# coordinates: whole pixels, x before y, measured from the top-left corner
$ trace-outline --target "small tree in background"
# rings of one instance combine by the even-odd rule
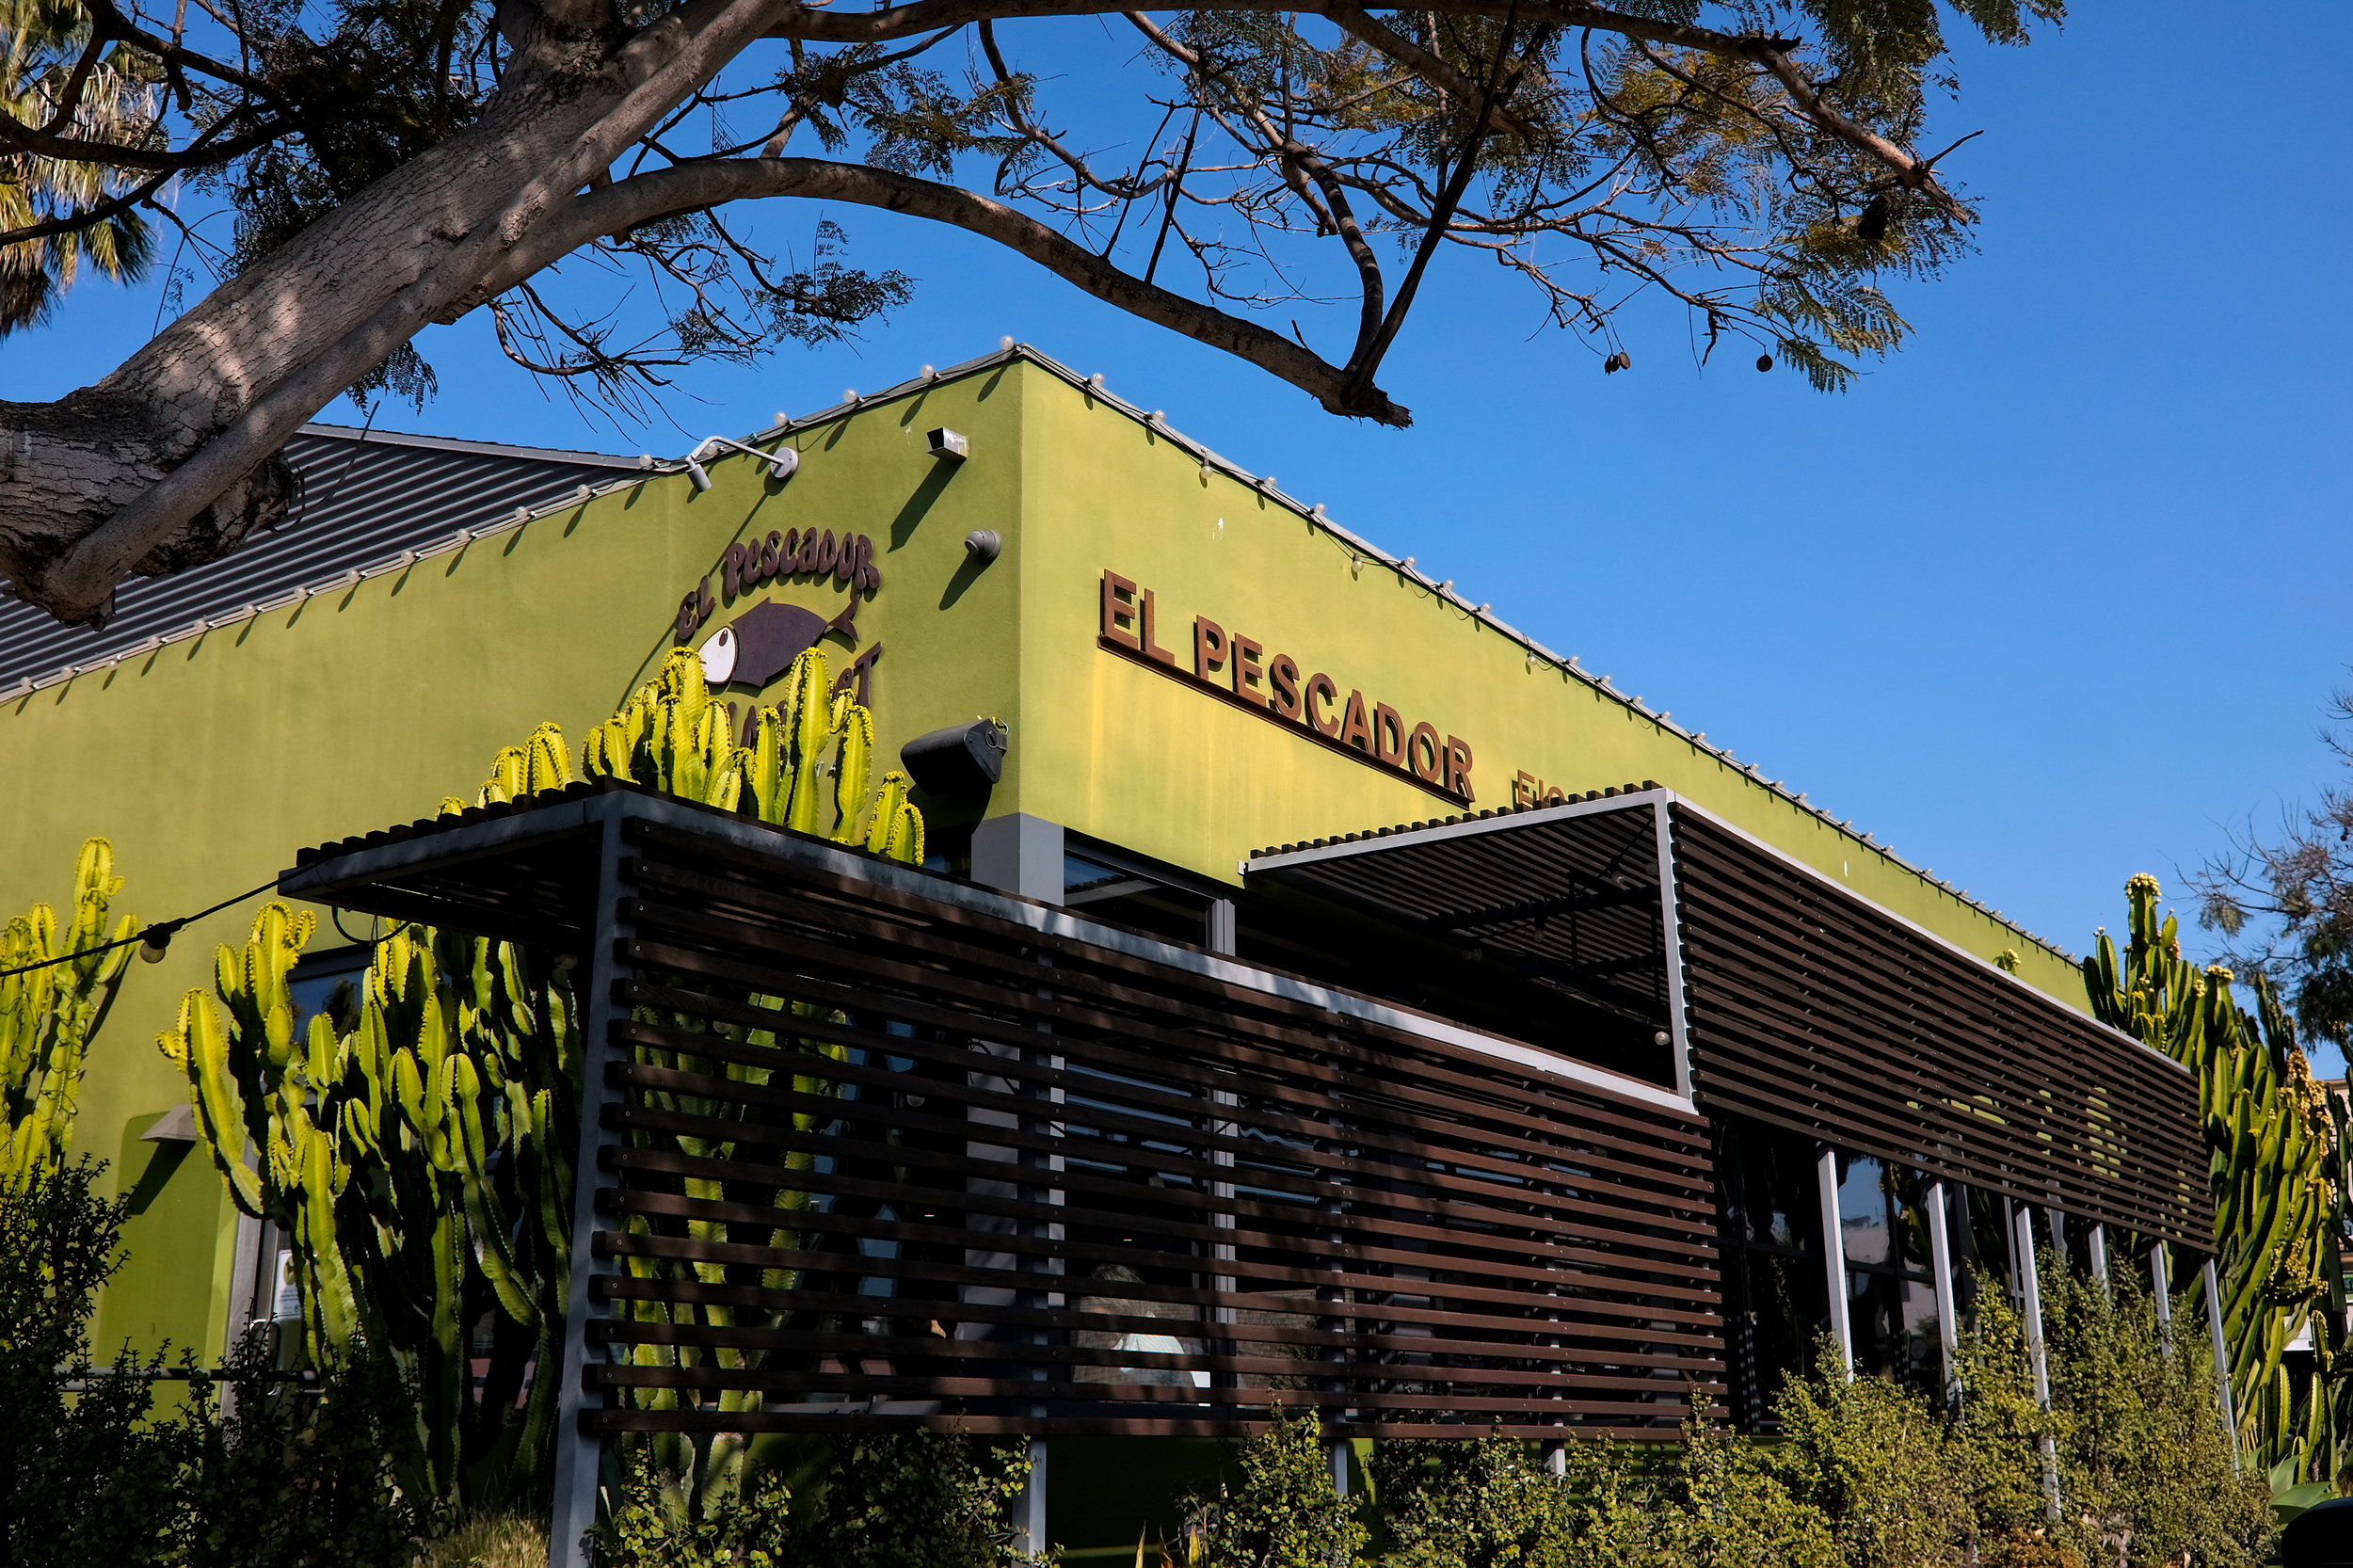
[[[2233,945],[2224,959],[2237,972],[2268,976],[2291,1002],[2298,1026],[2308,1038],[2326,1040],[2343,1048],[2353,1047],[2353,784],[2323,788],[2315,805],[2284,812],[2280,837],[2270,840],[2250,831],[2234,839],[2228,854],[2209,858],[2190,880],[2200,902],[2200,925],[2221,932]],[[2353,773],[2353,687],[2335,692],[2326,706],[2321,740],[2342,766]]]

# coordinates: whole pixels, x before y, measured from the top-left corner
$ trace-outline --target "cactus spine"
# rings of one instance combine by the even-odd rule
[[[76,858],[72,916],[61,929],[57,911],[48,903],[37,903],[0,931],[0,970],[12,969],[74,952],[87,955],[0,979],[0,1188],[11,1188],[62,1161],[72,1132],[78,1090],[89,1044],[110,1008],[134,949],[125,945],[102,952],[88,952],[112,940],[126,940],[139,929],[136,919],[124,914],[109,932],[110,903],[124,884],[113,872],[113,845],[102,837],[84,842]]]
[[[2198,1078],[2229,1368],[2242,1455],[2272,1475],[2275,1489],[2306,1481],[2337,1482],[2353,1456],[2353,1380],[2345,1375],[2345,1340],[2336,1307],[2336,1227],[2343,1193],[2342,1110],[2331,1106],[2296,1043],[2293,1024],[2264,976],[2254,977],[2252,1015],[2236,1004],[2231,970],[2217,966],[2201,972],[2181,957],[2176,919],[2157,913],[2161,890],[2154,877],[2137,875],[2127,883],[2130,939],[2122,955],[2104,930],[2083,968],[2095,1015],[2190,1067]],[[2308,1334],[2313,1360],[2308,1374],[2288,1367],[2288,1347]]]

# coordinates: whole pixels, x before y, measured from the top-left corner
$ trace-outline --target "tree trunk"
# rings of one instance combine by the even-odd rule
[[[275,454],[294,430],[429,321],[452,321],[496,292],[484,288],[542,216],[702,80],[712,44],[729,54],[730,13],[767,8],[756,0],[699,0],[624,43],[613,36],[557,36],[545,10],[480,119],[445,143],[402,166],[217,288],[104,378],[51,405],[0,402],[0,567],[11,592],[70,623],[103,625],[124,576],[171,572],[212,559],[284,518],[296,497],[292,472]]]

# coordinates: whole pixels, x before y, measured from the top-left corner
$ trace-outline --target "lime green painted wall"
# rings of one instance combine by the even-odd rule
[[[1449,814],[1457,808],[1393,775],[1349,759],[1097,647],[1100,575],[1107,568],[1156,592],[1162,644],[1189,662],[1191,619],[1196,613],[1332,675],[1343,695],[1353,688],[1470,743],[1478,806],[1507,806],[1518,769],[1570,792],[1654,779],[1983,958],[2016,949],[2024,979],[2078,1007],[2081,983],[2063,958],[1772,792],[1628,705],[1548,664],[1530,668],[1523,647],[1379,563],[1352,573],[1354,552],[1341,540],[1124,414],[1043,370],[1027,369],[1021,658],[1027,726],[1015,740],[1026,767],[1019,808],[1207,873],[1235,880],[1238,857],[1273,844]]]
[[[660,476],[382,577],[322,595],[0,705],[0,911],[68,894],[75,845],[93,833],[112,837],[127,886],[117,906],[152,920],[187,912],[272,878],[301,847],[433,813],[443,795],[477,790],[495,751],[553,718],[575,743],[648,673],[669,646],[679,600],[735,538],[808,523],[873,536],[885,583],[856,622],[865,639],[886,644],[872,678],[889,755],[909,734],[975,713],[1012,712],[1012,574],[957,578],[969,528],[1004,525],[1017,505],[1019,472],[1010,461],[943,472],[924,452],[922,429],[940,422],[969,429],[982,450],[1014,451],[1020,411],[1004,388],[981,377],[802,435],[802,472],[781,488],[741,456],[708,464],[714,488],[696,496],[683,477]],[[81,1091],[77,1148],[111,1160],[118,1187],[137,1193],[122,1288],[108,1291],[98,1328],[102,1343],[220,1342],[234,1214],[201,1154],[152,1172],[170,1152],[136,1135],[185,1096],[153,1043],[185,989],[208,984],[215,945],[241,939],[259,900],[192,926],[158,966],[134,964]],[[804,581],[760,593],[835,613],[844,590]],[[342,942],[324,922],[320,949]]]
[[[2064,962],[1579,680],[1527,664],[1520,647],[1377,563],[1353,575],[1348,546],[1043,367],[1016,360],[793,434],[802,470],[781,487],[742,456],[713,460],[708,494],[663,474],[425,561],[0,704],[0,911],[67,892],[74,847],[88,834],[111,835],[128,885],[119,906],[152,919],[182,914],[271,878],[301,847],[432,813],[442,796],[477,789],[494,752],[551,718],[575,742],[648,674],[670,644],[679,600],[736,539],[808,525],[872,536],[885,583],[856,618],[862,645],[883,644],[872,684],[879,748],[886,759],[917,733],[985,714],[1011,726],[1009,770],[986,809],[1031,812],[1203,873],[1233,881],[1240,857],[1264,845],[1449,813],[1434,796],[1096,648],[1098,584],[1106,567],[1156,590],[1172,648],[1201,613],[1470,744],[1480,806],[1505,804],[1516,768],[1570,790],[1656,778],[1976,953],[2019,949],[2027,979],[2072,1003],[2079,992]],[[253,904],[192,927],[159,966],[135,965],[83,1088],[79,1148],[107,1158],[138,1208],[127,1234],[130,1262],[101,1313],[102,1343],[219,1343],[234,1218],[206,1160],[137,1137],[183,1091],[152,1045],[184,989],[208,983],[214,945],[242,937]],[[839,611],[843,590],[803,581],[772,584],[715,612],[697,643],[757,598]],[[952,466],[928,456],[924,432],[943,424],[969,437],[972,456]],[[984,569],[968,562],[962,539],[984,526],[1005,536],[1004,556]]]

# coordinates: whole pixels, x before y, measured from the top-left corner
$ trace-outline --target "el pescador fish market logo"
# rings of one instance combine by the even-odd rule
[[[860,649],[856,616],[862,596],[870,600],[883,584],[870,536],[813,529],[772,531],[764,538],[730,544],[722,559],[720,593],[728,603],[769,584],[805,579],[816,584],[828,579],[848,590],[848,602],[831,618],[800,605],[763,600],[723,625],[703,643],[697,653],[707,680],[714,688],[732,684],[760,690],[785,673],[797,656],[830,635],[841,637],[856,654],[837,682],[837,689],[850,686],[861,706],[870,703],[872,668],[884,649],[879,641]],[[674,629],[680,645],[688,644],[711,619],[720,604],[708,574],[681,599]]]

